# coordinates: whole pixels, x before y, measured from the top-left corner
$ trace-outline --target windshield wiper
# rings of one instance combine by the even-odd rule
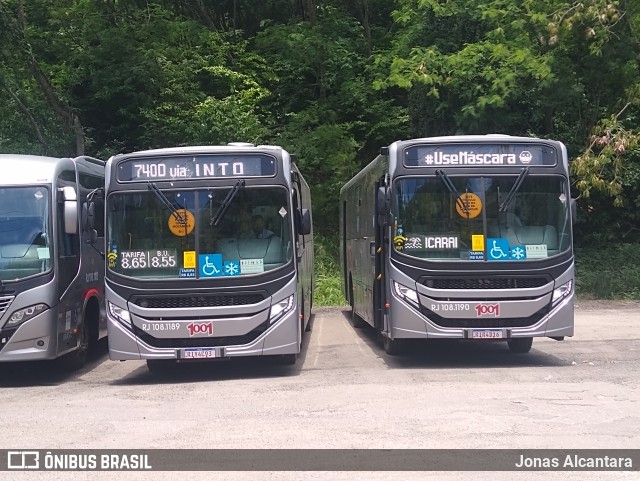
[[[447,188],[450,193],[454,194],[456,198],[456,202],[460,207],[467,215],[468,218],[470,213],[466,204],[460,197],[460,195],[452,181],[444,171],[440,169],[435,171],[436,174]]]
[[[148,187],[158,198],[161,202],[172,214],[175,218],[177,222],[182,223],[186,223],[186,216],[179,212],[173,204],[169,200],[165,195],[157,186],[155,183],[149,182]]]
[[[220,208],[217,212],[210,220],[210,225],[217,226],[221,220],[239,190],[245,186],[245,179],[240,179],[229,192],[221,204]]]
[[[525,178],[529,171],[529,167],[524,167],[521,171],[516,181],[507,195],[507,196],[498,209],[499,212],[505,212],[516,193],[522,184]]]

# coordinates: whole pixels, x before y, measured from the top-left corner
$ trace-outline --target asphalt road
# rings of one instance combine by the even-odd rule
[[[503,343],[415,342],[404,356],[390,357],[382,351],[371,329],[354,329],[344,308],[316,308],[312,331],[306,335],[300,357],[295,366],[283,366],[257,358],[183,366],[164,373],[150,373],[143,361],[108,361],[106,343],[83,370],[70,375],[61,372],[51,363],[0,365],[1,449],[280,448],[552,448],[573,449],[596,448],[640,448],[640,303],[581,302],[576,309],[576,335],[562,342],[536,338],[530,354],[512,354]],[[492,473],[414,472],[392,473],[305,472],[243,473],[184,473],[190,479],[515,479],[640,479],[637,472]],[[0,473],[0,479],[176,479],[177,473],[70,472]]]

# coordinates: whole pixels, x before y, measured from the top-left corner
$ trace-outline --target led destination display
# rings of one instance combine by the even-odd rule
[[[263,177],[270,177],[276,174],[276,161],[272,156],[262,155],[197,155],[195,156],[165,157],[135,158],[122,161],[118,166],[117,173],[118,181],[123,182],[152,181],[190,179],[197,179]]]
[[[557,152],[553,147],[539,144],[532,145],[522,144],[450,144],[446,145],[422,145],[409,147],[404,151],[403,162],[406,167],[504,167],[512,166],[521,168],[525,166],[555,166],[557,162]]]

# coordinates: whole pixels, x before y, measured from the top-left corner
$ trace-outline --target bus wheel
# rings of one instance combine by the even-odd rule
[[[404,343],[402,339],[392,339],[389,337],[381,334],[383,347],[386,353],[390,355],[397,355],[402,353],[404,349]]]
[[[150,372],[159,372],[164,371],[168,369],[175,368],[177,365],[176,361],[172,359],[147,359],[146,361],[147,367]]]
[[[63,369],[70,371],[78,370],[85,365],[87,360],[90,342],[90,334],[88,328],[83,321],[79,326],[79,343],[76,350],[63,356],[60,360]]]
[[[282,354],[284,355],[276,356],[277,363],[283,365],[294,365],[296,362],[297,358],[297,354]]]
[[[508,346],[511,352],[516,353],[528,353],[532,347],[533,339],[532,337],[526,337],[522,338],[515,338],[508,341]]]

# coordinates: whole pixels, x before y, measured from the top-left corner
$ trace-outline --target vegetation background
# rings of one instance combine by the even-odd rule
[[[634,0],[167,0],[0,0],[0,152],[57,155],[88,154],[103,158],[121,152],[176,145],[225,143],[232,141],[279,144],[298,155],[300,167],[313,188],[314,222],[317,235],[317,305],[344,304],[337,268],[337,194],[342,184],[375,156],[380,147],[402,138],[448,134],[499,133],[560,139],[567,145],[571,161],[573,194],[580,208],[576,234],[578,294],[584,298],[640,299],[640,2]]]

